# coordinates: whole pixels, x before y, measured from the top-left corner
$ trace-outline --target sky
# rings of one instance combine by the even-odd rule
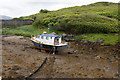
[[[4,15],[9,16],[15,18],[15,17],[28,16],[36,13],[40,13],[38,12],[42,9],[53,10],[57,10],[63,8],[76,6],[80,6],[90,4],[92,3],[104,1],[105,2],[113,2],[117,3],[120,1],[118,0],[0,0],[0,15]]]

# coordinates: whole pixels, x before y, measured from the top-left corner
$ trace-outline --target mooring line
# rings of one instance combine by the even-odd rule
[[[47,57],[46,57],[42,64],[38,67],[39,68],[27,77],[24,79],[27,80],[39,71],[40,71],[40,70],[46,62],[48,59]],[[50,77],[53,70],[51,69],[53,69],[53,65],[55,60],[55,55],[53,53],[53,60],[51,66],[52,64],[50,71],[49,77]],[[51,53],[52,49],[51,51],[48,53]]]
[[[53,55],[53,59],[51,65],[50,73],[48,77],[51,78],[52,78],[51,75],[52,71],[53,73],[53,68],[55,60],[55,55]]]
[[[29,80],[30,76],[31,77],[39,71],[43,66],[46,62],[47,61],[47,57],[46,57],[42,64],[38,67],[39,68],[27,77],[26,76],[25,80]]]

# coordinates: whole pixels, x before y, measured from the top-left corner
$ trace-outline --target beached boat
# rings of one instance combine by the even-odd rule
[[[45,32],[43,32],[43,34],[37,36],[31,37],[31,39],[34,44],[37,48],[43,49],[47,51],[53,51],[54,52],[62,50],[66,48],[67,44],[67,42],[62,41],[62,36],[56,35],[54,34],[56,33],[48,34]]]

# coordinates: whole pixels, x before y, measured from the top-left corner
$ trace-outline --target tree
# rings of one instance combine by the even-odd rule
[[[45,9],[41,9],[40,12],[41,13],[45,13],[49,12],[49,11]]]

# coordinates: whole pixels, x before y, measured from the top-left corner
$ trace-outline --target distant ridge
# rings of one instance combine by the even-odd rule
[[[0,15],[0,20],[9,20],[13,18],[8,16],[2,15]]]

